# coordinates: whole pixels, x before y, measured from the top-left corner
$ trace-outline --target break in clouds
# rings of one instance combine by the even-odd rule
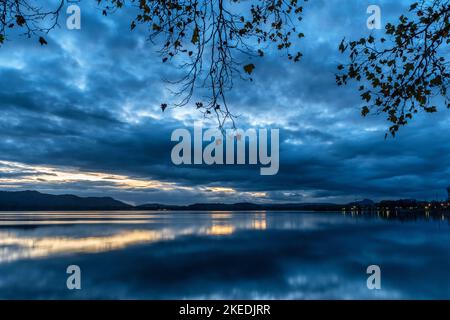
[[[237,115],[238,128],[280,128],[279,169],[277,175],[261,176],[259,166],[246,165],[176,166],[171,162],[171,151],[176,142],[170,141],[173,130],[185,128],[189,130],[203,116],[190,106],[161,112],[160,104],[173,98],[164,79],[175,79],[180,75],[176,66],[162,63],[152,44],[145,40],[146,30],[137,25],[135,32],[128,31],[132,12],[120,10],[111,17],[103,17],[93,2],[83,1],[81,5],[82,24],[80,30],[68,30],[63,26],[48,35],[48,46],[38,46],[35,41],[18,36],[3,45],[0,51],[0,156],[0,185],[3,190],[33,189],[51,193],[73,193],[81,195],[110,195],[118,199],[134,203],[154,202],[183,203],[214,201],[295,202],[299,201],[342,202],[368,197],[373,199],[414,197],[420,199],[443,198],[450,179],[449,113],[446,109],[433,115],[423,114],[401,130],[395,139],[383,139],[388,126],[383,116],[360,117],[361,101],[356,89],[351,87],[342,88],[335,86],[334,71],[343,58],[336,49],[343,37],[349,39],[379,31],[366,29],[367,5],[376,4],[381,8],[383,24],[396,18],[408,5],[408,1],[333,1],[307,2],[301,27],[305,37],[301,45],[304,60],[295,64],[279,59],[278,52],[271,52],[258,63],[253,75],[254,82],[237,82],[228,98],[230,106]]]

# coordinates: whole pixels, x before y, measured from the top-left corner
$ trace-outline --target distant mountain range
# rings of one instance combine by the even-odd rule
[[[16,192],[0,191],[0,211],[40,211],[45,210],[52,211],[103,210],[177,210],[184,211],[188,210],[203,211],[212,211],[216,210],[229,211],[273,210],[315,210],[319,211],[336,210],[340,209],[343,205],[331,204],[266,204],[244,203],[225,204],[223,203],[200,203],[188,205],[169,205],[156,203],[133,206],[109,197],[81,197],[73,195],[56,195],[46,194],[35,191],[22,191]]]
[[[174,210],[185,211],[189,210],[196,211],[243,211],[262,210],[281,211],[285,210],[318,211],[334,211],[343,209],[362,208],[373,208],[378,205],[393,207],[408,207],[415,206],[415,200],[383,201],[377,204],[370,200],[366,199],[346,204],[322,203],[292,203],[272,204],[238,203],[231,204],[217,203],[199,203],[188,205],[169,205],[156,203],[134,206],[114,199],[110,197],[81,197],[73,195],[56,195],[46,194],[35,191],[22,191],[16,192],[0,191],[0,211],[72,211],[95,210]]]
[[[28,191],[12,192],[0,191],[0,211],[11,211],[28,210],[32,211],[47,210],[66,210],[70,211],[81,210],[126,210],[133,209],[133,206],[127,204],[114,199],[110,197],[80,197],[73,195],[56,195],[46,194],[35,191]]]
[[[199,203],[183,206],[156,204],[147,204],[134,207],[137,210],[181,210],[204,211],[245,211],[268,210],[274,211],[293,210],[316,211],[327,211],[338,210],[342,208],[342,205],[332,204],[306,204],[293,204],[289,203],[281,204],[257,204],[244,202],[246,203],[223,204],[225,203]]]

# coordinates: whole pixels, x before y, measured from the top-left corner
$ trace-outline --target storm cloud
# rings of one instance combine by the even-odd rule
[[[146,40],[147,31],[143,25],[131,33],[129,25],[134,10],[121,10],[105,18],[93,2],[81,1],[82,30],[68,30],[63,26],[48,35],[48,46],[38,46],[35,41],[18,36],[0,47],[0,188],[7,190],[33,189],[53,193],[74,193],[82,195],[108,195],[133,203],[157,202],[188,203],[203,201],[308,202],[344,202],[356,199],[416,198],[421,199],[443,198],[446,186],[450,184],[450,147],[447,141],[450,133],[450,114],[443,108],[435,115],[422,114],[400,131],[396,138],[383,138],[388,127],[384,116],[360,117],[361,100],[354,87],[338,88],[333,80],[336,66],[345,58],[338,53],[337,47],[342,38],[357,38],[372,32],[366,28],[367,5],[380,4],[383,23],[396,19],[408,6],[408,2],[343,0],[309,2],[305,6],[305,19],[300,23],[306,38],[299,45],[305,57],[295,65],[274,51],[258,62],[253,82],[239,82],[229,94],[229,105],[238,116],[237,123],[238,128],[280,128],[280,169],[276,176],[260,176],[258,166],[176,166],[170,161],[171,132],[178,128],[192,129],[194,122],[203,117],[191,106],[161,112],[160,102],[176,102],[165,79],[176,79],[180,72],[175,64],[162,64],[154,46]],[[74,173],[86,173],[100,178],[90,180]],[[51,173],[61,176],[61,180],[48,178]],[[157,187],[148,187],[144,181],[151,181]],[[126,180],[128,184],[117,183],[119,179]]]

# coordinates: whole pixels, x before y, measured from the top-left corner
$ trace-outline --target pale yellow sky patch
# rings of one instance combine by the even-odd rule
[[[37,185],[50,183],[55,184],[60,184],[82,182],[106,182],[117,188],[124,189],[155,189],[167,191],[178,189],[185,190],[193,190],[190,187],[180,186],[175,183],[169,182],[164,182],[152,179],[138,179],[129,177],[125,175],[120,175],[101,172],[90,172],[80,171],[74,168],[67,168],[43,166],[28,165],[16,162],[4,161],[0,161],[0,173],[21,173],[20,177],[16,178],[12,177],[0,177],[0,184],[5,183],[18,183],[32,183]]]

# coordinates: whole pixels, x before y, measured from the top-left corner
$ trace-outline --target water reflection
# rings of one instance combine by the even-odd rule
[[[213,225],[213,226],[209,228],[206,230],[206,234],[211,235],[229,235],[233,233],[235,229],[235,227],[231,225]]]
[[[0,232],[0,263],[9,262],[21,259],[30,258],[40,258],[58,254],[81,253],[95,253],[125,248],[126,246],[142,243],[151,243],[157,241],[173,239],[175,235],[169,230],[152,231],[136,230],[117,233],[111,236],[78,238],[60,237],[31,237],[21,236],[17,233],[11,232]]]
[[[25,212],[0,214],[0,227],[7,231],[0,231],[0,263],[12,262],[16,260],[47,257],[55,255],[81,253],[96,253],[122,249],[133,245],[144,244],[172,240],[184,236],[227,236],[241,230],[257,230],[261,231],[269,229],[298,230],[316,230],[331,223],[337,223],[336,215],[321,214],[312,216],[304,215],[300,218],[294,214],[273,213],[268,220],[266,211],[234,213],[225,211],[209,213],[191,213],[181,212],[177,213],[119,212],[114,213],[86,212],[61,212],[55,213],[37,212],[29,213]],[[374,217],[374,215],[351,213],[351,217]],[[376,216],[393,219],[394,215]],[[31,231],[23,227],[32,227]],[[55,225],[63,228],[55,229]],[[82,226],[87,224],[88,228]]]
[[[436,211],[434,212],[426,210],[424,211],[400,210],[391,210],[388,209],[384,210],[358,210],[342,211],[342,215],[350,216],[354,218],[375,218],[389,220],[406,221],[429,220],[437,220],[446,221],[450,224],[450,211]]]
[[[185,217],[181,212],[178,223],[152,230],[140,229],[122,230],[101,236],[95,235],[96,229],[91,230],[94,234],[82,237],[75,233],[73,237],[66,235],[50,236],[40,233],[31,236],[25,230],[11,231],[0,231],[0,263],[12,262],[17,260],[24,259],[48,257],[54,255],[80,253],[96,253],[126,248],[127,246],[172,240],[182,236],[196,235],[219,236],[231,235],[236,229],[259,230],[266,230],[266,213],[245,214],[245,219],[234,220],[232,213],[199,214],[197,218],[202,222],[196,226],[184,226],[182,222]],[[88,213],[59,213],[55,214],[47,213],[29,213],[7,214],[1,215],[0,226],[36,226],[81,225],[86,224],[90,225],[103,224],[145,224],[149,227],[168,217],[163,214],[137,214],[133,213],[111,214]]]
[[[0,298],[19,298],[154,299],[211,299],[224,298],[228,299],[389,298],[450,298],[450,231],[449,223],[437,218],[402,216],[352,213],[260,212],[177,212],[122,212],[48,213],[0,213]],[[83,271],[83,290],[77,292],[65,290],[66,269],[69,264],[79,264]],[[382,291],[369,291],[366,286],[366,267],[371,264],[379,264],[382,270]]]

